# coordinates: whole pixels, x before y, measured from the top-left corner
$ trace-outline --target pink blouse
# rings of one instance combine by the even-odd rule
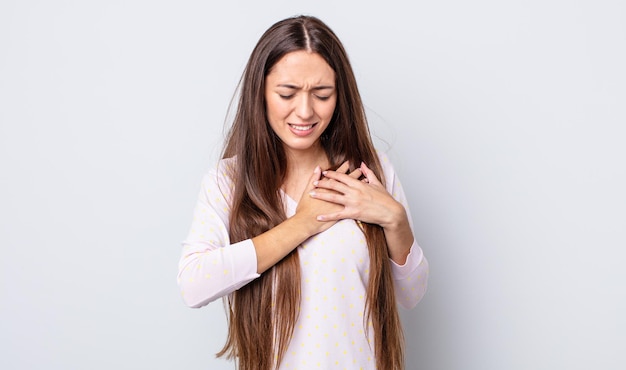
[[[342,220],[327,230],[308,239],[298,249],[301,271],[301,309],[289,347],[279,369],[375,369],[373,349],[372,329],[365,333],[363,318],[369,269],[369,257],[364,235],[354,220]],[[255,247],[250,239],[231,244],[228,231],[232,184],[228,169],[236,164],[236,159],[222,159],[217,167],[204,176],[191,227],[187,238],[182,244],[182,254],[179,265],[178,281],[184,302],[191,307],[201,307],[238,289],[258,277]],[[397,303],[406,308],[412,308],[420,301],[426,290],[429,270],[428,263],[419,245],[414,241],[405,265],[399,265],[391,260]],[[411,226],[412,222],[405,195],[391,164],[385,155],[379,153],[389,193],[406,208]],[[287,217],[294,215],[298,203],[283,193],[283,199]]]

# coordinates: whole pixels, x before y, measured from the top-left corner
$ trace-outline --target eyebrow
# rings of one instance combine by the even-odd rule
[[[312,90],[319,91],[319,90],[334,89],[335,87],[336,86],[328,85],[323,85],[319,86],[316,86],[312,88]],[[276,86],[279,87],[281,87],[298,90],[300,87],[294,85],[288,84],[280,84]]]

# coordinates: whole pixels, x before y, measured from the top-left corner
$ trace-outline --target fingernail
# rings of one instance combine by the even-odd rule
[[[318,186],[319,182],[320,181],[314,181],[313,184],[314,186]]]
[[[317,216],[316,220],[317,219],[319,221],[323,221],[324,219],[324,217],[322,216]]]
[[[315,191],[311,191],[310,193],[309,191],[309,195],[312,197],[315,197],[316,195]]]
[[[316,166],[314,170],[314,173],[319,173],[321,170],[322,169],[318,166]]]
[[[322,174],[325,175],[329,172],[327,171],[323,171]]]

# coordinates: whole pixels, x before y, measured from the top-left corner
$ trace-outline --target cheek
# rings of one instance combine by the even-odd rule
[[[266,104],[266,108],[268,117],[281,118],[288,114],[289,109],[287,105],[283,101],[276,99],[268,99]]]
[[[325,118],[329,120],[331,119],[334,113],[336,106],[336,104],[334,103],[326,105],[321,112],[324,117]]]

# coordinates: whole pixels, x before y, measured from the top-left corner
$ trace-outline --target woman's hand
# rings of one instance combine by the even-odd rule
[[[353,219],[368,223],[377,224],[383,227],[392,227],[400,222],[406,215],[403,206],[392,197],[374,174],[364,163],[360,168],[354,171],[359,171],[365,176],[362,180],[338,171],[323,171],[324,178],[313,182],[315,190],[309,193],[313,198],[343,206],[334,212],[319,214],[317,219],[321,221],[335,221],[343,219]]]
[[[311,198],[342,206],[338,210],[317,214],[317,219],[321,222],[335,222],[342,219],[352,219],[368,223],[380,225],[384,229],[391,258],[399,264],[404,264],[413,242],[413,236],[404,207],[389,194],[383,185],[375,175],[363,162],[359,168],[348,175],[339,171],[323,171],[323,179],[314,180],[313,184],[315,188],[310,194]],[[361,172],[364,178],[359,180]],[[359,171],[359,176],[355,175]]]
[[[320,167],[317,167],[310,179],[296,209],[296,213],[295,217],[298,217],[305,221],[310,230],[311,236],[326,230],[336,223],[341,218],[335,219],[320,219],[318,216],[322,214],[335,214],[343,210],[344,206],[335,202],[330,202],[323,199],[309,196],[313,192],[320,194],[333,195],[340,195],[333,190],[316,187],[316,184],[322,183],[329,180],[323,179]],[[361,170],[357,169],[347,175],[349,168],[349,163],[345,161],[337,170],[333,172],[352,179],[356,181],[362,174]]]

